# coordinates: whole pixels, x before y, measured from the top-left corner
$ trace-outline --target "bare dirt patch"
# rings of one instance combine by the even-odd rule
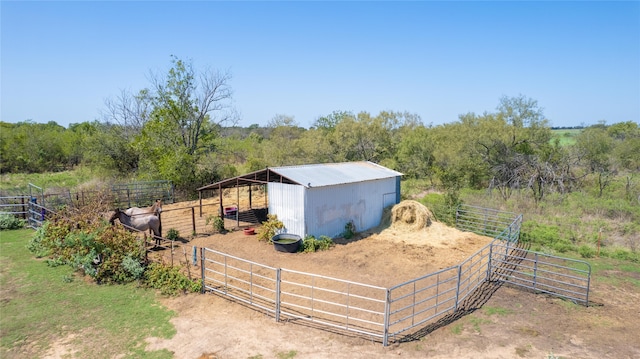
[[[169,349],[180,359],[211,358],[371,358],[395,356],[414,358],[545,358],[552,354],[564,358],[640,358],[640,343],[636,334],[640,331],[640,288],[626,282],[615,287],[605,283],[593,285],[591,299],[596,305],[585,308],[566,301],[505,286],[498,288],[485,287],[486,293],[481,293],[481,307],[455,316],[446,321],[425,326],[415,338],[384,348],[382,344],[369,338],[339,334],[298,321],[276,323],[274,318],[249,307],[212,294],[182,296],[163,300],[163,304],[179,313],[172,321],[178,332],[172,339],[149,338],[147,349]],[[350,240],[338,239],[335,247],[325,252],[288,254],[275,251],[272,245],[257,240],[255,236],[246,236],[241,230],[193,239],[186,243],[179,243],[175,252],[182,253],[182,246],[188,254],[192,246],[203,246],[271,266],[309,272],[386,287],[459,263],[487,244],[490,238],[458,231],[432,220],[414,228],[409,210],[384,219],[381,227],[358,235]]]

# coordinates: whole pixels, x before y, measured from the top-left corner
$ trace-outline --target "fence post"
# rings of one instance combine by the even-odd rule
[[[205,249],[203,246],[201,249],[200,247],[201,255],[201,270],[202,286],[201,293],[204,294],[205,292]],[[196,248],[194,245],[194,255],[196,251]]]
[[[385,311],[384,318],[383,339],[383,346],[388,346],[389,329],[390,317],[390,309],[391,297],[391,293],[390,289],[387,289],[386,292]]]
[[[455,303],[454,311],[457,311],[458,307],[458,302],[460,289],[461,279],[461,270],[462,266],[460,265],[458,265],[458,270],[457,279]]]
[[[22,215],[23,219],[27,220],[27,215],[25,206],[24,195],[22,198],[21,196],[22,212],[23,212]]]
[[[588,269],[587,286],[586,291],[585,306],[589,307],[589,295],[590,287],[591,269],[591,265],[588,263],[587,262]]]
[[[487,268],[487,281],[491,282],[492,266],[492,256],[493,240],[489,245],[489,252]]]
[[[277,267],[276,272],[276,287],[275,306],[276,304],[275,311],[275,318],[276,322],[280,322],[281,306],[281,269]]]
[[[159,211],[157,214],[159,221],[159,236],[162,237],[162,225],[161,214]]]
[[[533,289],[535,290],[537,282],[537,271],[538,259],[538,255],[537,251],[534,255],[534,260],[533,279]]]
[[[193,246],[192,261],[193,265],[196,266],[197,266],[197,246]]]
[[[196,232],[196,228],[195,215],[195,211],[194,207],[191,207],[192,226],[193,233],[195,236]]]

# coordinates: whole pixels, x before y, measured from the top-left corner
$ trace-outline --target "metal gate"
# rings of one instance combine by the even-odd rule
[[[570,300],[588,306],[591,272],[591,265],[584,261],[560,257],[532,251],[516,247],[512,244],[495,241],[492,245],[491,258],[491,266],[492,270],[491,279],[530,289],[536,292],[545,293]]]

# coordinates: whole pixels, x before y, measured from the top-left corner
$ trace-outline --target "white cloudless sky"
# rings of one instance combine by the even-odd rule
[[[604,121],[609,124],[640,119],[640,1],[534,1],[496,1],[329,2],[109,1],[43,1],[0,1],[1,51],[0,121],[12,123],[29,120],[41,123],[54,121],[63,126],[100,119],[106,99],[118,96],[123,89],[134,93],[150,86],[149,73],[166,73],[171,65],[171,54],[192,63],[196,69],[228,70],[232,74],[233,104],[241,115],[240,126],[265,125],[277,114],[293,116],[300,125],[307,128],[319,117],[337,110],[377,114],[384,109],[418,114],[424,123],[436,125],[457,121],[460,114],[494,112],[501,97],[524,96],[536,100],[553,127],[589,125]]]

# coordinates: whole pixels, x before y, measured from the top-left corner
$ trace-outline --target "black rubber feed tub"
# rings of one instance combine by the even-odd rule
[[[272,241],[274,245],[275,250],[282,252],[293,253],[297,252],[300,247],[302,243],[302,239],[299,235],[283,233],[282,234],[278,234],[272,237]]]

